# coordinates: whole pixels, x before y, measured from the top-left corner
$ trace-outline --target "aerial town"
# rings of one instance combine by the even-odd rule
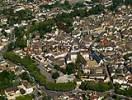
[[[132,100],[132,0],[0,0],[0,100]]]

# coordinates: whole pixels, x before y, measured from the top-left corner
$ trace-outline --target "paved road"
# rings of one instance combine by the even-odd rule
[[[54,79],[52,79],[51,74],[48,73],[45,68],[43,63],[37,62],[38,64],[37,68],[39,68],[42,75],[46,76],[47,80],[53,82],[54,82]]]

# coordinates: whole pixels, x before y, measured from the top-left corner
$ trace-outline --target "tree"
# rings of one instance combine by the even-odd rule
[[[28,3],[33,2],[35,1],[33,0],[27,0]]]
[[[15,44],[12,42],[8,44],[7,51],[10,51],[14,49],[15,48]]]
[[[91,81],[83,81],[80,86],[79,88],[83,90],[91,90],[95,91],[104,92],[109,90],[113,88],[112,87],[111,83],[104,83]]]
[[[25,48],[27,45],[27,41],[25,39],[21,38],[17,38],[15,44],[16,47]]]
[[[33,18],[32,13],[33,12],[29,9],[25,9],[23,10],[17,11],[15,14],[16,17],[21,20],[31,20]]]
[[[86,65],[87,62],[86,61],[83,56],[79,53],[78,52],[76,62],[76,66],[80,69],[81,66],[82,68],[82,65]]]
[[[30,33],[38,31],[39,32],[41,37],[43,37],[47,32],[51,32],[52,31],[52,27],[56,24],[55,23],[53,19],[51,19],[44,21],[35,23],[35,24],[31,26],[29,30],[28,29],[29,33]]]
[[[56,65],[54,65],[54,67],[56,70],[60,70],[60,66]]]
[[[18,27],[20,28],[16,27],[14,29],[14,33],[16,38],[21,37],[23,37],[24,33],[23,35],[25,27]]]
[[[115,4],[115,6],[119,5],[123,3],[123,0],[112,0],[114,6]]]
[[[24,89],[20,89],[20,93],[23,94],[27,93],[26,92]]]
[[[74,9],[81,8],[85,6],[83,2],[77,2],[73,7]]]
[[[74,73],[75,71],[75,64],[73,63],[69,63],[68,65],[67,63],[66,69],[66,73],[69,75]]]
[[[122,95],[128,96],[131,97],[132,95],[132,87],[129,87],[123,90],[119,88],[122,86],[120,84],[116,84],[114,85],[115,87],[115,93]]]
[[[32,81],[28,73],[27,72],[23,72],[20,76],[21,79],[23,80],[27,80],[28,82],[32,82]]]
[[[104,6],[100,4],[97,5],[89,10],[89,13],[90,15],[95,14],[99,14],[104,11]]]
[[[58,72],[54,72],[52,75],[53,80],[54,79],[57,79],[59,77],[59,73]]]
[[[66,70],[65,69],[60,67],[61,66],[55,65],[54,64],[54,68],[57,70],[62,72],[62,73],[66,74]]]
[[[68,0],[65,0],[64,5],[66,9],[70,9],[71,7],[71,6]]]
[[[99,3],[101,1],[99,0],[92,0],[93,3]]]
[[[15,85],[16,80],[15,83],[13,80],[17,79],[16,78],[15,74],[13,73],[15,72],[9,72],[5,70],[6,71],[1,72],[0,75],[0,89],[4,89],[12,87],[14,85]]]
[[[0,96],[0,100],[7,100],[5,96]]]
[[[132,5],[132,0],[125,0],[125,4],[128,5]]]
[[[87,9],[75,9],[74,12],[74,16],[77,16],[82,17],[82,18],[87,16],[88,14]]]
[[[110,10],[115,11],[116,11],[118,6],[123,4],[123,0],[112,0],[112,4],[113,3],[109,8]]]
[[[50,96],[43,96],[42,100],[52,100]]]

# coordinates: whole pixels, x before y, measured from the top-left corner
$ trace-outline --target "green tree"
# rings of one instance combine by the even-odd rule
[[[116,11],[118,6],[123,4],[123,0],[112,0],[112,4],[113,3],[108,9],[113,10],[111,11]]]
[[[27,45],[27,41],[25,39],[21,38],[17,38],[15,43],[15,47],[25,48]]]
[[[89,81],[85,81],[81,83],[80,88],[80,89],[85,90],[91,90],[95,91],[104,92],[109,90],[113,88],[112,87],[111,83],[105,83],[99,82]]]
[[[54,64],[54,68],[57,70],[62,72],[62,73],[66,74],[66,70],[65,69],[60,67],[61,66],[55,65]]]
[[[69,75],[74,73],[75,71],[75,64],[73,63],[69,63],[68,65],[67,63],[66,69],[66,73]]]
[[[54,72],[52,75],[53,80],[54,79],[57,79],[59,77],[59,73],[58,72]]]
[[[81,66],[82,68],[82,65],[86,65],[87,62],[86,61],[83,56],[79,53],[78,52],[76,62],[76,66],[80,69]]]
[[[73,8],[74,10],[78,8],[82,8],[86,6],[84,4],[83,2],[77,2],[74,6],[73,4]]]
[[[14,72],[9,72],[5,70],[6,71],[1,72],[0,75],[0,89],[5,89],[13,86],[17,83],[14,83],[17,81],[13,82],[15,81],[12,81],[16,79],[15,73],[14,75]]]
[[[32,25],[28,31],[28,33],[30,33],[38,31],[39,32],[41,37],[43,37],[47,32],[51,32],[52,31],[52,27],[56,24],[55,23],[53,19],[50,19],[45,21],[34,23],[36,24]]]
[[[32,11],[29,9],[25,9],[23,10],[17,11],[15,14],[16,17],[21,20],[31,20],[33,18]]]
[[[32,80],[27,72],[23,72],[20,76],[21,79],[23,80],[27,80],[28,82],[32,82]]]
[[[16,27],[14,29],[14,33],[16,38],[21,37],[23,37],[24,33],[23,35],[25,27],[18,27],[20,28]]]
[[[123,90],[119,88],[122,86],[120,84],[116,84],[114,85],[115,87],[115,92],[118,94],[127,96],[132,97],[132,87],[129,87]]]
[[[65,0],[65,1],[62,8],[65,9],[71,9],[71,6],[68,0]]]
[[[99,3],[101,1],[99,0],[92,0],[93,3]]]
[[[24,89],[20,89],[20,93],[23,94],[27,93],[26,92]]]
[[[89,12],[88,12],[90,15],[95,14],[99,14],[104,11],[104,6],[100,4],[97,5],[89,10]]]
[[[0,96],[0,100],[7,100],[6,97],[2,96]]]
[[[132,0],[125,0],[125,4],[128,5],[132,5]]]
[[[112,0],[114,6],[115,5],[116,6],[123,3],[123,0]]]
[[[15,48],[15,44],[12,42],[8,44],[7,51],[11,51]]]
[[[45,96],[41,99],[44,100],[52,100],[50,96]]]

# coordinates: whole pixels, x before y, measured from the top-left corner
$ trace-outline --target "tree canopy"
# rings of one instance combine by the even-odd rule
[[[16,84],[15,81],[12,81],[16,79],[16,77],[14,73],[15,72],[9,72],[5,70],[4,71],[0,73],[0,89],[4,89],[9,88],[15,85]]]
[[[80,88],[80,89],[85,90],[91,90],[95,91],[104,92],[109,90],[112,89],[112,85],[109,83],[96,82],[92,81],[85,81],[81,83]]]
[[[56,79],[60,76],[58,72],[54,72],[52,75],[52,78],[55,79]]]
[[[66,73],[69,75],[74,73],[75,71],[75,64],[73,63],[69,63],[68,65],[67,63],[66,69]]]

